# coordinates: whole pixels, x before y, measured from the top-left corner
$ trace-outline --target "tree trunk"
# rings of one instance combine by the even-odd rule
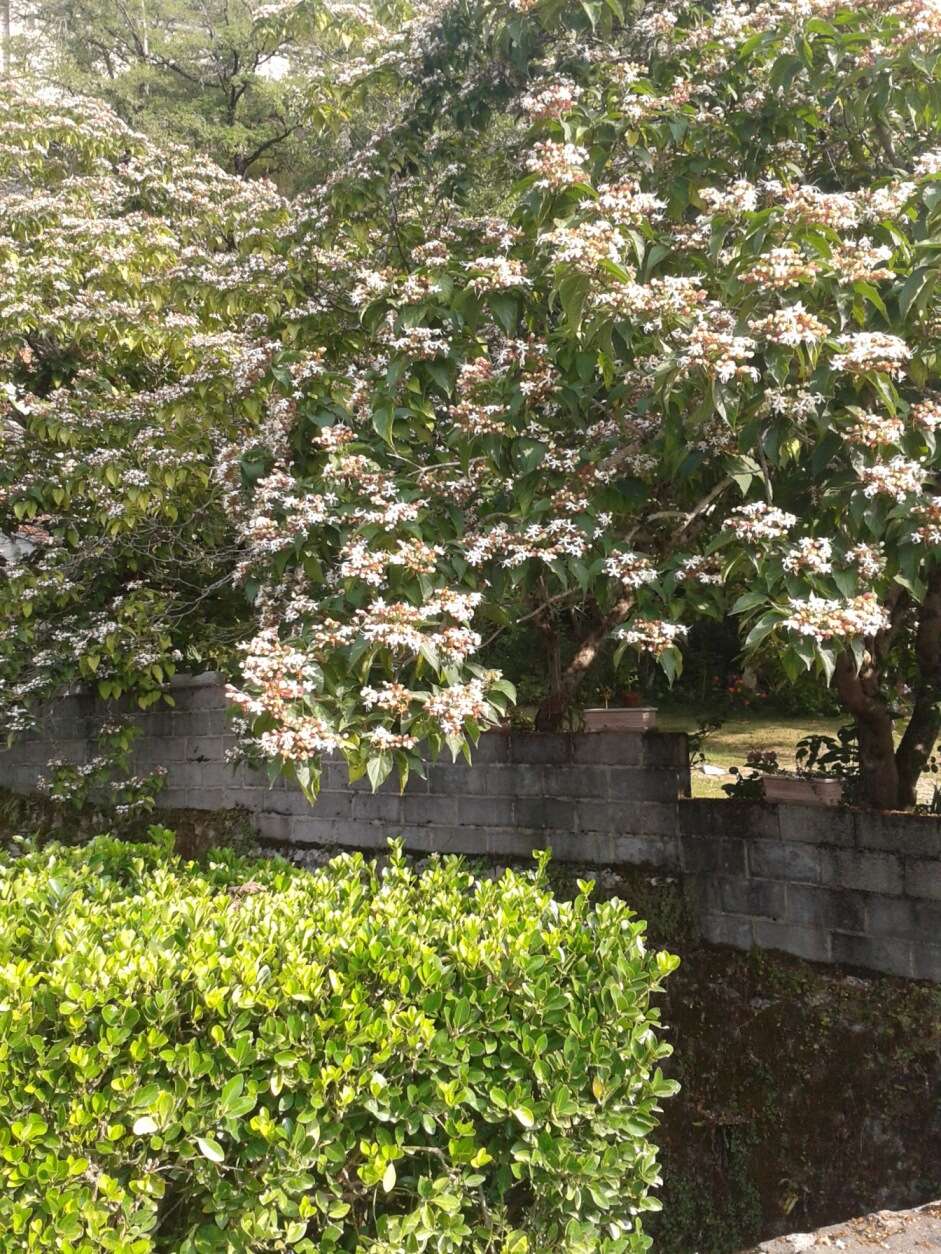
[[[556,692],[561,688],[562,678],[561,639],[554,619],[550,611],[539,615],[536,621],[543,638],[546,654],[546,664],[550,693]]]
[[[866,655],[857,673],[852,654],[845,652],[838,657],[835,672],[836,686],[843,703],[854,717],[858,733],[861,781],[864,798],[869,805],[881,809],[897,809],[900,803],[898,770],[893,739],[893,722],[891,710],[881,691],[879,669],[870,655]]]
[[[561,674],[558,684],[550,691],[537,712],[535,722],[536,730],[545,732],[560,730],[571,707],[578,689],[611,631],[626,619],[633,605],[633,597],[625,596],[618,600],[612,608],[587,634],[580,643],[571,661]]]
[[[912,714],[896,753],[899,778],[899,805],[905,808],[915,806],[917,799],[917,783],[931,756],[941,730],[941,570],[935,570],[931,575],[925,597],[919,609],[915,647],[918,675],[915,687]]]

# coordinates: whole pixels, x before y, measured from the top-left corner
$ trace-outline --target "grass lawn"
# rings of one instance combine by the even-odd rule
[[[774,750],[783,769],[794,769],[796,744],[805,736],[815,733],[835,735],[837,728],[848,719],[839,717],[787,716],[759,711],[741,712],[729,718],[720,729],[708,735],[703,747],[707,763],[717,766],[743,766],[747,754],[751,749]],[[657,725],[659,730],[694,732],[703,716],[699,710],[672,708],[659,711]],[[706,776],[694,770],[692,778],[693,795],[703,797],[725,797],[721,785],[732,777]]]

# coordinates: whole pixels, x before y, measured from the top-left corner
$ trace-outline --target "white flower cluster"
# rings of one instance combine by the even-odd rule
[[[927,474],[926,468],[920,462],[909,460],[898,454],[888,462],[881,462],[859,468],[858,472],[866,496],[888,495],[900,502],[910,496],[920,493]]]
[[[613,553],[605,559],[604,566],[605,573],[616,579],[626,588],[635,589],[652,582],[656,579],[656,570],[646,556],[630,551]]]
[[[611,221],[621,226],[635,226],[645,222],[654,222],[660,218],[666,206],[666,202],[652,194],[641,191],[638,183],[632,180],[628,180],[615,184],[601,184],[598,189],[598,209]]]
[[[584,271],[593,271],[604,261],[619,262],[624,242],[618,230],[609,222],[602,220],[580,222],[574,226],[560,227],[542,238],[555,246],[554,260],[559,264],[569,265]]]
[[[781,625],[787,629],[822,642],[835,638],[872,637],[889,626],[889,617],[875,593],[868,592],[846,600],[828,599],[813,595],[805,599],[789,599],[789,607],[791,612]]]
[[[463,264],[471,275],[468,286],[479,294],[489,291],[497,291],[515,288],[524,288],[530,285],[523,263],[515,259],[502,256],[489,257],[481,256]]]
[[[786,535],[797,522],[796,516],[764,502],[757,501],[736,508],[731,513],[725,526],[740,540],[751,542],[762,542],[778,539]]]
[[[457,684],[435,689],[425,700],[425,712],[435,719],[446,735],[457,735],[462,731],[465,721],[471,719],[482,722],[488,708],[483,684],[480,679],[473,679],[465,684]]]
[[[886,564],[885,556],[880,548],[864,543],[859,543],[845,551],[844,560],[847,564],[854,565],[863,578],[872,580],[878,578],[884,573]]]
[[[919,503],[912,511],[912,522],[918,524],[912,528],[909,538],[914,543],[934,547],[941,546],[941,498],[931,498]]]
[[[845,430],[845,437],[851,443],[871,448],[877,448],[883,445],[898,443],[904,433],[905,428],[902,420],[896,417],[872,413],[861,413],[856,416],[854,422]]]
[[[826,537],[801,537],[784,557],[782,563],[785,570],[791,573],[825,574],[832,570],[832,542]]]
[[[914,425],[929,433],[933,433],[941,428],[941,400],[931,398],[919,402],[912,406],[910,413],[910,418]]]
[[[551,190],[560,190],[572,184],[585,181],[588,177],[585,168],[589,155],[586,149],[580,146],[568,143],[560,143],[550,140],[545,140],[537,143],[527,159],[527,169],[538,176],[535,186]]]
[[[524,95],[520,101],[520,107],[534,121],[545,121],[561,117],[574,107],[582,93],[581,88],[569,80],[559,80],[538,88]]]
[[[832,360],[831,364],[834,370],[854,373],[878,372],[899,375],[912,354],[905,341],[898,337],[879,332],[857,332],[840,338],[837,342],[840,351]]]
[[[763,337],[772,343],[793,347],[803,344],[815,343],[827,337],[830,328],[808,311],[800,301],[782,308],[762,319],[751,322],[749,328],[752,334]]]
[[[723,188],[713,187],[701,189],[699,195],[711,213],[734,218],[757,211],[759,201],[759,189],[752,183],[743,178]]]
[[[695,582],[705,585],[722,585],[724,581],[719,556],[695,555],[682,560],[676,572],[676,582]]]
[[[676,645],[687,633],[687,626],[659,619],[638,619],[620,629],[617,634],[620,639],[643,652],[658,656]]]

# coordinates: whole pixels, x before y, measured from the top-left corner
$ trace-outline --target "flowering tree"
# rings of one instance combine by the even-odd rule
[[[538,725],[556,727],[606,643],[654,656],[670,677],[679,672],[686,627],[701,616],[742,615],[750,654],[776,650],[790,675],[811,667],[833,681],[858,727],[868,797],[881,806],[907,805],[938,733],[941,669],[941,578],[934,554],[939,540],[935,312],[939,151],[936,65],[922,50],[939,39],[941,19],[928,0],[898,0],[860,9],[822,0],[793,5],[650,7],[624,21],[614,5],[453,6],[393,32],[343,78],[352,95],[380,88],[400,109],[322,189],[285,205],[262,187],[214,183],[209,205],[187,205],[197,255],[158,262],[142,287],[160,292],[160,309],[186,310],[186,358],[143,353],[174,398],[141,381],[141,343],[127,326],[106,379],[132,409],[150,406],[147,441],[165,440],[163,413],[184,412],[202,476],[182,509],[170,490],[158,494],[178,516],[165,526],[199,564],[184,594],[175,549],[155,567],[140,552],[149,514],[115,507],[130,535],[107,595],[184,606],[210,588],[219,615],[148,608],[141,621],[163,625],[167,647],[218,657],[236,634],[245,635],[232,690],[249,742],[315,792],[320,754],[337,750],[374,782],[420,767],[419,746],[463,748],[513,697],[506,683],[474,662],[484,638],[526,618],[552,638],[559,613],[574,616],[580,638],[566,668],[557,661]],[[23,587],[80,558],[91,573],[98,559],[70,530],[75,494],[57,503],[45,470],[25,473],[52,440],[42,415],[55,388],[26,385],[13,332],[19,459],[3,491],[6,511],[41,514],[53,542],[12,567]],[[39,689],[33,633],[62,631],[47,609],[26,625],[12,608],[6,668],[20,710]],[[57,403],[84,414],[90,442],[102,437],[86,416],[115,408],[87,390],[101,365],[77,365]],[[224,327],[240,352],[195,401],[188,384]],[[897,749],[893,742],[894,684],[911,684],[914,712]],[[32,248],[21,244],[16,272],[45,283],[49,268]],[[48,209],[68,232],[67,185]],[[53,658],[61,682],[64,650],[51,641],[39,659]],[[240,220],[232,238],[220,238],[218,215]],[[113,149],[107,177],[127,187]],[[129,650],[121,683],[142,673]],[[117,261],[110,281],[138,285]]]

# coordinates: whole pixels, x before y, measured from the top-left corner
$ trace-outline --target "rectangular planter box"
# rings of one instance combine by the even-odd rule
[[[824,805],[838,805],[842,799],[843,783],[838,779],[768,775],[763,778],[764,796],[769,801]]]
[[[634,708],[605,708],[585,709],[584,714],[584,731],[589,732],[614,731],[642,732],[656,728],[657,709],[652,707],[636,707]]]

